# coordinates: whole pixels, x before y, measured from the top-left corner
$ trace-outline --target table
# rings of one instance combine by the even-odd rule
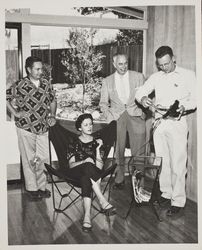
[[[132,156],[129,161],[128,164],[128,169],[130,177],[133,194],[125,219],[127,218],[131,210],[134,203],[138,206],[147,205],[151,205],[152,208],[155,214],[159,221],[161,221],[161,219],[158,214],[156,208],[156,204],[158,204],[158,201],[160,197],[159,179],[159,175],[161,170],[162,164],[162,157],[152,156],[147,156],[143,155],[145,156]]]

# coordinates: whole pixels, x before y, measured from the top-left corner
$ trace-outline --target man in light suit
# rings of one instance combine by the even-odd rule
[[[133,71],[128,71],[128,60],[127,55],[123,54],[116,54],[113,58],[113,65],[117,71],[106,78],[103,81],[101,92],[100,108],[108,122],[112,120],[117,120],[117,141],[116,150],[117,168],[114,187],[116,189],[123,189],[124,185],[124,155],[126,143],[126,136],[128,130],[131,151],[132,155],[136,155],[144,153],[144,147],[141,146],[145,143],[145,115],[139,104],[135,102],[135,94],[138,87],[144,84],[144,78],[143,74]]]

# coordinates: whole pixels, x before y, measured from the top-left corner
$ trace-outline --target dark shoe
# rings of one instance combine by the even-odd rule
[[[166,214],[167,216],[171,216],[176,214],[180,212],[182,208],[183,207],[171,206],[172,207],[168,209]]]
[[[117,183],[115,182],[113,186],[113,189],[117,190],[121,190],[124,189],[125,183],[125,181],[121,181],[123,182]]]
[[[163,197],[161,196],[159,200],[158,201],[161,206],[168,205],[169,204],[171,200]]]
[[[82,228],[83,232],[86,232],[87,233],[92,231],[92,227],[91,223],[87,222],[83,222]],[[91,225],[87,227],[85,225],[87,224],[87,225]]]
[[[43,198],[50,198],[51,196],[51,192],[47,189],[43,190],[40,190],[38,191],[40,196]]]
[[[34,201],[38,201],[42,199],[41,194],[40,196],[39,191],[26,191],[27,194],[30,199],[30,200]]]
[[[101,209],[101,213],[103,213],[108,216],[113,215],[117,214],[116,213],[116,208],[112,206],[109,204],[107,204],[106,207]]]

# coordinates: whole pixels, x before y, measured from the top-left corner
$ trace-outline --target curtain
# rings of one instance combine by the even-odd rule
[[[146,75],[148,76],[152,74],[156,70],[154,53],[159,47],[163,45],[167,45],[173,48],[174,53],[176,57],[177,64],[183,67],[188,69],[195,70],[196,62],[196,56],[195,33],[195,6],[156,6],[154,7],[148,7],[148,22],[149,24],[147,40],[147,46]]]

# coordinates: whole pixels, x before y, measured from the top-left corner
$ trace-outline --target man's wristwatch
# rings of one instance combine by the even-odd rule
[[[56,116],[53,114],[51,114],[47,117],[56,119]]]

